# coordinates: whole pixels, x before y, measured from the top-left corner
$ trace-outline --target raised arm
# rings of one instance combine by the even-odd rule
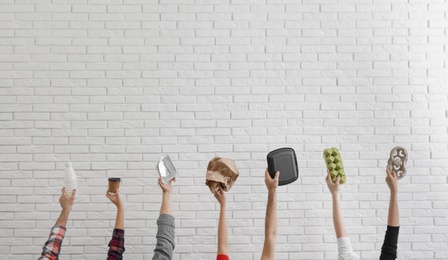
[[[220,204],[219,226],[218,227],[218,257],[224,258],[228,256],[229,250],[228,239],[228,235],[226,219],[226,197],[224,192],[220,187],[214,194],[215,197]]]
[[[76,190],[73,190],[70,198],[66,192],[65,187],[61,191],[61,195],[59,199],[60,204],[62,209],[60,214],[54,226],[51,230],[49,237],[43,248],[40,259],[57,259],[60,253],[61,247],[65,234],[68,218],[75,200]]]
[[[120,196],[120,191],[121,190],[117,189],[116,193],[112,193],[106,192],[106,196],[117,208],[117,212],[115,226],[116,229],[124,229],[124,206]]]
[[[393,227],[397,227],[400,226],[399,218],[398,199],[398,189],[397,176],[396,172],[386,169],[386,182],[390,190],[390,199],[388,217],[388,225]]]
[[[337,239],[338,238],[343,237],[347,237],[347,232],[344,223],[342,212],[340,207],[339,194],[340,177],[337,177],[337,180],[333,183],[329,172],[326,178],[326,182],[332,196],[333,220],[334,227]]]
[[[385,180],[390,190],[390,198],[388,216],[388,222],[387,229],[383,245],[381,251],[380,260],[392,260],[396,259],[397,255],[397,250],[399,230],[400,223],[399,220],[398,197],[398,191],[397,174],[388,167],[386,170],[386,178]]]
[[[337,239],[338,247],[338,259],[345,259],[356,260],[360,257],[354,253],[352,247],[351,242],[348,236],[344,222],[339,199],[339,190],[340,180],[339,176],[333,184],[329,171],[327,174],[326,181],[328,188],[332,194],[333,220],[334,227]]]
[[[112,193],[106,192],[106,196],[117,208],[117,213],[116,217],[115,226],[112,238],[109,243],[109,248],[108,255],[107,259],[110,260],[123,259],[123,254],[125,250],[124,243],[124,208],[123,203],[120,197],[120,192],[118,188],[116,193]]]
[[[66,227],[69,215],[72,209],[72,207],[74,203],[76,193],[76,189],[73,190],[71,196],[69,197],[65,189],[66,188],[62,188],[62,193],[59,200],[62,210],[58,219],[55,224],[55,226],[59,226]]]
[[[160,210],[160,215],[167,214],[172,214],[171,200],[172,188],[172,183],[176,181],[176,179],[175,178],[170,181],[169,183],[165,184],[164,185],[162,181],[159,177],[158,185],[161,187],[162,191],[162,202]]]
[[[266,213],[265,224],[265,238],[261,260],[273,260],[275,255],[275,246],[278,232],[277,207],[276,189],[277,189],[280,172],[276,172],[275,178],[273,180],[269,174],[268,169],[266,169],[265,174],[265,183],[268,190],[268,197]]]
[[[175,245],[174,238],[175,240],[175,220],[172,214],[171,200],[172,188],[172,183],[176,181],[175,178],[166,184],[163,184],[162,180],[159,177],[158,184],[162,191],[162,202],[160,210],[160,215],[157,221],[158,228],[156,237],[157,239],[156,249],[155,247],[154,252],[153,260],[171,260],[173,252]]]

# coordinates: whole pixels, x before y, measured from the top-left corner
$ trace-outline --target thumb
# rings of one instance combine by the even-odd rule
[[[387,176],[386,177],[394,178],[393,177],[393,171],[387,170],[386,173]]]
[[[398,177],[397,173],[394,171],[393,172],[392,170],[391,175],[394,179]]]
[[[279,178],[280,173],[278,170],[275,175],[275,178],[273,179],[278,180]]]

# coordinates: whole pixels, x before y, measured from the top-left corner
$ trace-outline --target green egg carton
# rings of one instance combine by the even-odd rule
[[[339,178],[340,176],[340,184],[345,184],[346,182],[346,176],[342,161],[342,159],[340,153],[338,149],[334,147],[330,148],[324,149],[323,156],[324,154],[324,159],[326,163],[327,169],[330,173],[333,182],[335,182],[338,176]]]

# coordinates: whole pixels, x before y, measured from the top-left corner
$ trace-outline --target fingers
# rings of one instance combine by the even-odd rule
[[[392,178],[393,178],[393,176],[391,172],[390,171],[386,171],[386,176],[387,174],[386,178],[389,178],[387,177]]]
[[[109,194],[109,191],[106,191],[106,197],[110,199],[111,200],[113,200],[113,196],[110,192]]]
[[[394,171],[391,172],[391,176],[393,179],[397,179],[397,177],[398,177],[396,172]]]
[[[61,190],[61,192],[62,194],[60,195],[68,197],[68,195],[64,186]]]
[[[276,181],[280,180],[279,179],[280,172],[278,170],[275,174],[275,176],[274,180]]]
[[[386,169],[386,173],[388,177],[393,178],[394,178],[394,174],[393,176],[394,171],[392,171],[391,167],[388,165]]]
[[[176,178],[171,179],[168,183],[164,184],[162,178],[159,178],[158,181],[158,183],[160,186],[173,183],[174,182],[176,182]]]
[[[73,198],[75,197],[77,190],[75,189],[73,189],[70,197]],[[64,190],[65,194],[67,194],[65,191],[65,187]]]
[[[119,197],[119,189],[117,189],[115,193],[110,193],[108,189],[106,192],[106,197],[110,199],[112,201],[113,201],[117,198]]]
[[[218,201],[218,202],[222,203],[221,202],[224,198],[224,194],[223,190],[219,187],[215,190],[214,195],[214,196]]]
[[[175,179],[177,178],[174,178],[172,179],[166,184],[170,185],[177,180]]]
[[[279,171],[276,172],[274,178],[272,178],[268,170],[268,168],[266,168],[265,173],[265,179],[272,179],[278,181],[280,173]]]
[[[335,183],[336,185],[340,185],[340,177],[338,176]]]
[[[327,184],[332,185],[333,185],[337,182],[333,182],[331,176],[330,172],[328,172],[326,179]]]

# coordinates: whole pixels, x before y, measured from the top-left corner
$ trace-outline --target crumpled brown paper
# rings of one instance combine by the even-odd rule
[[[239,172],[234,161],[228,158],[214,157],[209,163],[207,169],[206,179],[206,183],[209,187],[211,192],[214,193],[220,186],[225,193],[230,190],[234,183],[237,179],[239,175]]]

